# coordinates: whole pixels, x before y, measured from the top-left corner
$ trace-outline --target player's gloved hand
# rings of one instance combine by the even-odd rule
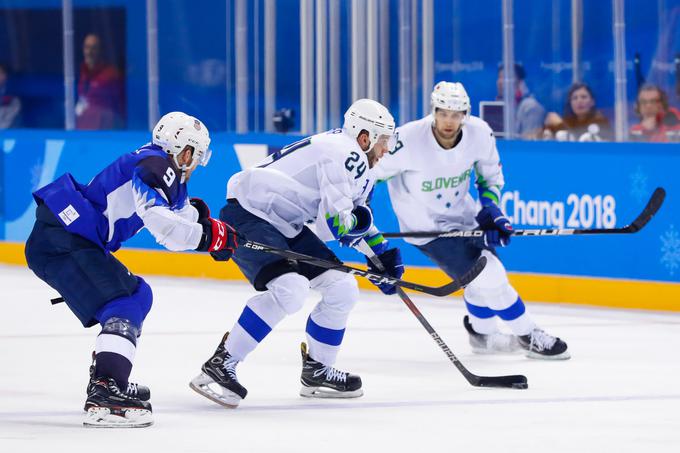
[[[367,262],[369,270],[376,273],[385,273],[395,278],[401,278],[404,272],[404,267],[400,251],[398,248],[391,248],[378,255],[377,255],[384,267],[383,271],[379,270],[371,261],[367,256]],[[395,285],[386,283],[378,283],[372,281],[384,294],[391,295],[396,293],[396,289]]]
[[[196,251],[210,251],[213,258],[223,261],[227,261],[238,246],[238,241],[236,231],[229,225],[223,221],[212,218],[199,219],[199,223],[203,226],[203,233],[201,241]]]
[[[190,204],[198,211],[199,219],[206,219],[210,217],[210,208],[202,199],[194,197],[190,199]]]
[[[476,219],[481,229],[486,231],[484,239],[486,245],[490,247],[490,243],[495,243],[499,246],[505,247],[510,243],[510,239],[513,232],[512,226],[508,219],[496,204],[491,202],[483,203],[483,207],[477,215]],[[490,234],[492,232],[498,233],[496,235]]]
[[[357,206],[352,210],[353,227],[349,232],[337,239],[342,247],[354,247],[366,235],[373,223],[373,218],[371,210],[367,207],[363,206]]]
[[[483,242],[485,248],[489,249],[493,249],[497,247],[506,247],[510,241],[510,237],[502,236],[498,230],[493,229],[484,231]]]

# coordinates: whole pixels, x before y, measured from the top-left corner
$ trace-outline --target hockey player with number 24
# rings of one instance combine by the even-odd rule
[[[470,100],[462,84],[443,81],[437,84],[431,95],[431,115],[398,128],[399,140],[397,146],[373,170],[377,180],[387,180],[391,202],[398,219],[401,232],[467,230],[480,228],[486,232],[480,238],[406,238],[452,278],[459,278],[481,254],[488,259],[485,269],[465,288],[464,299],[468,314],[463,321],[473,350],[479,353],[499,353],[523,350],[528,357],[539,359],[568,359],[570,355],[565,342],[539,328],[530,316],[524,303],[509,282],[505,269],[494,250],[509,245],[513,230],[509,221],[498,205],[504,180],[494,136],[488,124],[470,114]],[[474,169],[479,204],[475,203],[469,192],[471,175]],[[505,322],[514,335],[503,334],[498,330],[497,317]]]
[[[373,185],[370,170],[386,152],[394,146],[394,120],[386,108],[375,101],[360,99],[346,111],[343,128],[315,135],[285,147],[255,168],[236,173],[228,182],[226,206],[221,210],[220,218],[234,226],[245,239],[331,261],[340,261],[324,242],[338,240],[342,245],[351,246],[364,237],[385,265],[385,272],[398,279],[404,273],[399,249],[390,248],[374,226],[371,210],[365,204]],[[190,387],[200,394],[225,407],[236,408],[248,392],[238,380],[235,369],[265,338],[280,321],[301,309],[311,288],[321,293],[321,299],[307,318],[306,329],[307,343],[302,343],[301,396],[347,398],[361,396],[363,391],[360,377],[337,369],[333,366],[344,336],[348,315],[360,296],[357,283],[353,275],[284,259],[279,256],[243,247],[236,249],[233,259],[258,293],[249,300],[231,331],[224,335],[212,357],[203,364],[200,375],[191,381]],[[376,283],[384,293],[395,293],[394,285]],[[307,226],[308,222],[315,225],[316,234]],[[372,272],[379,271],[369,263]]]
[[[159,243],[172,251],[190,250],[220,252],[226,260],[237,246],[234,230],[222,221],[210,217],[210,211],[202,199],[188,199],[186,183],[198,165],[207,166],[211,154],[209,133],[201,121],[182,112],[171,112],[162,117],[153,130],[152,142],[117,159],[101,171],[86,185],[80,184],[68,173],[33,193],[37,205],[35,225],[26,243],[25,253],[28,265],[38,277],[60,293],[69,308],[86,328],[100,323],[102,329],[96,340],[94,358],[87,390],[85,427],[144,427],[153,424],[150,389],[128,382],[143,322],[152,305],[152,291],[144,279],[131,273],[112,253],[143,228],[147,228]]]

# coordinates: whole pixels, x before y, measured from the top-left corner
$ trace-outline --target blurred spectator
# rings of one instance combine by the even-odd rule
[[[101,40],[96,34],[88,34],[85,38],[83,44],[83,52],[84,60],[80,68],[80,76],[78,84],[78,100],[75,108],[77,128],[94,130],[105,129],[116,129],[124,127],[124,111],[125,105],[123,81],[119,71],[116,67],[103,61],[101,57]]]
[[[541,138],[546,115],[546,111],[530,92],[525,81],[526,77],[526,72],[521,64],[515,64],[515,100],[516,106],[515,133],[522,138],[529,139],[534,139]],[[503,100],[503,65],[499,67],[497,82],[497,100]]]
[[[9,77],[9,71],[7,66],[3,64],[0,64],[0,129],[5,129],[19,127],[21,107],[21,100],[16,96],[7,93],[7,88]]]
[[[294,122],[295,112],[291,109],[285,108],[275,112],[273,116],[273,123],[275,128],[277,132],[286,133],[294,126]]]
[[[630,139],[636,141],[659,142],[680,141],[680,112],[673,108],[669,107],[667,95],[662,89],[654,85],[646,84],[640,88],[634,108],[635,112],[640,117],[640,122],[632,126],[630,130]]]
[[[570,88],[567,95],[564,110],[564,117],[560,117],[557,113],[553,112],[548,113],[545,122],[544,138],[555,138],[561,141],[594,141],[609,140],[613,137],[609,121],[600,111],[596,109],[595,98],[589,86],[583,83],[575,83]]]

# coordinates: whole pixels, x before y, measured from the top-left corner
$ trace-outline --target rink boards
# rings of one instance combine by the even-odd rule
[[[639,213],[656,186],[663,186],[668,194],[665,204],[646,228],[637,234],[616,236],[542,237],[515,238],[511,246],[499,252],[515,286],[526,300],[636,308],[680,311],[680,208],[676,195],[680,189],[675,173],[680,166],[676,145],[616,144],[575,144],[544,142],[502,142],[498,144],[507,183],[500,203],[517,228],[604,228],[628,224]],[[22,243],[29,234],[34,218],[32,191],[67,171],[84,183],[119,154],[134,150],[148,139],[148,133],[120,132],[5,131],[0,138],[3,150],[0,154],[0,240],[0,262],[23,264]],[[226,182],[233,173],[256,162],[274,150],[299,138],[295,136],[260,134],[239,135],[223,133],[213,135],[213,158],[209,167],[197,171],[189,186],[191,195],[202,197],[216,212],[224,203]],[[229,279],[243,279],[235,265],[218,263],[198,254],[172,254],[161,250],[148,233],[144,232],[128,242],[118,255],[131,270],[143,274],[193,276]],[[413,281],[444,282],[444,276],[414,247],[395,241],[402,249],[407,268],[406,278]],[[398,230],[384,187],[378,187],[373,205],[378,226],[384,231]],[[424,189],[441,191],[445,199],[452,182],[443,178],[429,183]],[[349,262],[364,261],[353,251],[338,250],[338,256]]]

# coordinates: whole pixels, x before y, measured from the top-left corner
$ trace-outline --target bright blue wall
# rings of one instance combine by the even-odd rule
[[[507,184],[503,194],[508,215],[515,216],[516,204],[509,196],[526,202],[525,217],[515,222],[516,227],[541,227],[560,226],[556,220],[537,221],[526,214],[532,202],[548,202],[556,215],[564,209],[563,222],[567,222],[575,208],[570,193],[586,208],[593,205],[583,198],[611,196],[615,202],[616,227],[627,224],[639,213],[656,186],[664,186],[668,193],[667,200],[659,213],[643,231],[635,235],[521,238],[516,238],[507,249],[500,250],[500,254],[510,271],[548,273],[680,282],[680,181],[677,177],[680,159],[677,145],[615,144],[606,143],[580,144],[548,142],[499,142]],[[34,221],[31,191],[69,170],[80,182],[86,182],[100,169],[122,153],[132,151],[148,140],[148,133],[116,133],[41,131],[11,131],[0,134],[1,153],[4,164],[1,207],[5,205],[4,221],[0,221],[0,236],[11,241],[24,241]],[[213,158],[209,167],[199,169],[190,183],[190,193],[205,199],[216,213],[223,204],[227,179],[241,167],[234,151],[234,144],[251,143],[279,147],[298,138],[293,136],[256,134],[244,135],[216,133],[213,139]],[[385,231],[396,230],[397,224],[391,211],[385,187],[378,190],[373,204],[378,225]],[[407,246],[403,249],[407,264],[428,265],[426,259],[413,247]],[[158,248],[148,233],[144,232],[126,244],[128,246]],[[341,258],[355,261],[360,258],[353,252],[342,250]],[[589,220],[578,215],[578,221]]]

